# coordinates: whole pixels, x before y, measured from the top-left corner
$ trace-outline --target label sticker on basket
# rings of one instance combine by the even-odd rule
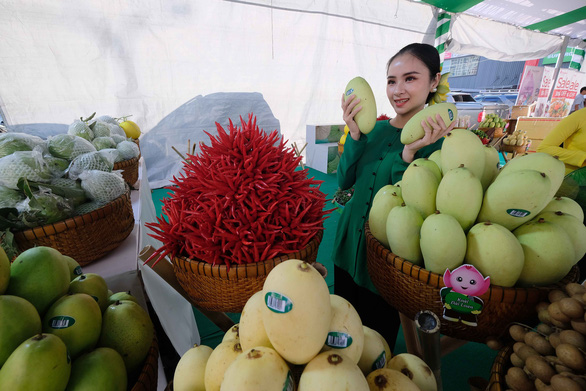
[[[478,315],[481,314],[484,304],[483,300],[478,298],[490,289],[490,277],[484,277],[473,265],[465,264],[451,271],[447,268],[443,276],[445,287],[440,290],[441,301],[444,307],[443,314],[443,318],[449,321],[456,322],[461,322],[465,325],[475,327],[478,323]]]
[[[66,316],[55,316],[57,317],[50,318],[48,324],[49,322],[49,327],[55,329],[65,329],[74,325],[76,320],[72,317]]]
[[[506,212],[508,214],[511,216],[516,217],[522,218],[527,216],[531,214],[531,212],[526,210],[520,209],[507,209]]]
[[[329,332],[326,339],[325,345],[326,345],[332,348],[339,349],[343,349],[349,347],[353,342],[352,338],[349,334],[342,332]]]
[[[292,311],[293,304],[291,300],[287,297],[278,293],[274,292],[268,292],[265,296],[265,302],[268,308],[272,311],[278,313],[286,313]]]
[[[374,362],[371,368],[372,368],[373,371],[379,369],[384,368],[386,365],[386,352],[383,350],[382,352],[377,358]]]

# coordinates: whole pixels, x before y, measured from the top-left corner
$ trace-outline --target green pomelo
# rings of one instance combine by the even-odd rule
[[[484,150],[484,146],[479,138],[473,133],[466,129],[453,129],[445,138],[441,150],[441,163],[442,171],[444,175],[450,170],[458,167],[462,164],[470,170],[477,178],[481,179],[485,169],[486,158],[486,154]]]
[[[482,206],[477,219],[478,223],[488,221],[502,225],[509,230],[513,230],[534,217],[542,210],[551,198],[548,193],[551,185],[549,179],[546,174],[533,170],[517,170],[503,176],[499,175],[495,181],[490,185],[485,193]]]
[[[462,165],[462,166],[451,170],[446,173],[439,184],[436,197],[436,207],[441,213],[453,216],[459,223],[464,231],[468,231],[474,224],[477,218],[482,205],[483,197],[483,189],[480,181],[472,172]]]
[[[499,171],[499,164],[500,160],[498,151],[493,146],[489,145],[485,145],[483,149],[485,153],[485,164],[483,173],[480,179],[482,185],[483,191],[487,189],[497,175]]]
[[[71,257],[64,255],[63,254],[63,258],[67,261],[70,272],[70,281],[74,280],[74,279],[83,274],[83,272],[81,266]]]
[[[104,347],[109,347],[114,349],[122,356],[128,373],[133,374],[141,369],[143,362],[147,355],[153,339],[154,331],[154,327],[147,312],[138,304],[132,301],[125,301],[119,301],[109,306],[103,314],[102,323],[102,331],[98,345]]]
[[[434,174],[438,180],[438,183],[442,178],[442,174],[441,170],[438,165],[435,161],[428,158],[419,158],[410,163],[412,164],[420,166],[427,168],[434,173]]]
[[[81,356],[73,361],[70,379],[66,391],[126,391],[128,379],[123,359],[118,352],[111,348],[101,347]]]
[[[446,269],[452,270],[462,264],[466,253],[466,236],[459,222],[452,215],[436,212],[425,219],[421,227],[420,238],[420,245],[425,267],[429,271],[443,275]]]
[[[425,132],[421,124],[424,120],[429,126],[429,122],[428,118],[431,117],[435,123],[437,120],[435,115],[439,114],[443,120],[446,126],[448,126],[457,118],[458,112],[456,106],[452,103],[446,102],[428,106],[413,116],[405,125],[401,133],[401,143],[406,145],[420,139],[424,136]]]
[[[443,171],[441,165],[441,149],[434,151],[429,157],[428,159],[434,161],[442,173],[443,173]]]
[[[65,390],[70,376],[71,364],[66,346],[60,338],[51,334],[38,334],[20,344],[7,360],[0,370],[0,390],[25,391],[41,390],[46,391],[61,391]]]
[[[420,246],[420,230],[424,220],[418,210],[413,207],[405,205],[401,205],[392,209],[388,215],[386,227],[389,245],[392,252],[400,257],[413,263],[419,265],[423,265],[423,259]]]
[[[137,298],[130,294],[130,291],[127,292],[118,292],[111,294],[108,298],[108,306],[113,304],[117,301],[126,300],[134,301],[134,302],[138,303]]]
[[[369,213],[369,225],[372,235],[386,247],[389,247],[386,231],[386,223],[388,215],[391,209],[402,204],[403,200],[400,188],[392,185],[386,185],[379,190],[374,197],[371,209]]]
[[[406,205],[413,207],[421,214],[424,219],[435,212],[436,208],[436,197],[439,181],[434,173],[426,167],[411,163],[406,170],[403,175],[401,187],[403,199]]]
[[[41,319],[36,309],[31,303],[24,299],[16,296],[6,295],[0,295],[0,368],[5,362],[13,351],[25,340],[41,332]]]
[[[361,110],[355,115],[354,119],[362,133],[366,134],[370,133],[376,124],[377,114],[376,102],[375,100],[373,91],[367,81],[361,77],[356,77],[350,80],[345,89],[344,97],[345,101],[350,95],[354,94],[360,101],[357,106],[362,106]]]
[[[8,286],[10,277],[10,265],[11,267],[10,261],[3,248],[0,246],[0,295],[4,294]]]
[[[465,259],[465,263],[475,266],[477,270],[481,272],[483,276],[490,276],[490,280],[491,284],[507,287],[511,287],[515,285],[523,269],[524,263],[524,253],[521,245],[513,233],[504,227],[495,223],[488,222],[484,222],[475,225],[470,229],[467,235],[467,249]]]
[[[570,238],[573,244],[575,255],[575,264],[586,255],[586,226],[580,221],[572,215],[563,213],[559,211],[555,212],[545,211],[547,212],[542,212],[535,217],[535,219],[543,218],[547,221],[551,222],[562,227]]]
[[[103,277],[95,273],[85,273],[72,280],[69,287],[69,291],[72,293],[85,293],[91,296],[98,304],[102,313],[108,306],[108,289],[107,284]]]
[[[584,222],[584,212],[579,204],[574,200],[570,198],[566,197],[554,197],[546,206],[541,212],[550,211],[555,212],[560,211],[566,214],[570,214],[577,218],[580,222]]]
[[[66,261],[58,251],[52,248],[40,246],[34,247],[23,252],[16,258],[11,267],[11,273],[9,285],[6,294],[18,296],[24,298],[33,304],[41,316],[45,313],[52,303],[67,293],[69,287],[70,275],[69,268]]]
[[[568,274],[574,264],[575,257],[574,248],[571,240],[563,228],[553,223],[545,221],[545,219],[540,219],[527,222],[513,231],[522,246],[524,253],[524,266],[517,284],[524,286],[531,286],[535,285],[540,286],[552,284],[559,281]]]
[[[59,336],[65,343],[73,359],[92,350],[96,345],[100,336],[102,319],[102,314],[99,306],[91,296],[83,293],[77,293],[62,297],[51,306],[43,318],[43,332],[53,334]]]
[[[545,173],[550,178],[550,188],[548,192],[548,200],[551,200],[555,196],[563,181],[565,174],[565,164],[557,158],[543,152],[538,152],[525,155],[519,155],[509,161],[501,170],[498,176],[502,176],[514,171],[530,169]]]

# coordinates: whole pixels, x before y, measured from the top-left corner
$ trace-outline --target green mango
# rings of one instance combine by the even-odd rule
[[[429,156],[429,160],[430,160],[434,161],[442,173],[443,176],[443,171],[441,165],[441,149],[435,151]]]
[[[583,223],[573,216],[569,214],[566,214],[560,211],[553,212],[549,211],[542,212],[533,219],[537,220],[543,218],[547,221],[551,222],[563,228],[571,239],[575,252],[575,264],[586,254],[586,227]]]
[[[420,246],[420,232],[423,221],[421,214],[417,209],[411,206],[402,205],[394,208],[389,212],[386,229],[389,245],[392,252],[400,257],[417,265],[423,265],[423,259]]]
[[[112,305],[113,304],[117,301],[126,300],[134,301],[134,302],[138,303],[136,297],[132,296],[129,291],[127,292],[120,292],[112,293],[108,298],[108,306]]]
[[[425,132],[421,123],[425,120],[429,125],[428,118],[431,117],[435,122],[436,118],[436,115],[439,114],[443,120],[446,126],[449,126],[453,121],[457,119],[458,113],[456,106],[453,103],[445,102],[428,106],[414,115],[405,125],[401,133],[401,143],[408,145],[415,141],[420,139],[424,136]]]
[[[49,247],[39,246],[27,250],[23,252],[16,258],[11,267],[10,274],[10,280],[6,294],[18,296],[24,298],[33,304],[41,316],[45,313],[52,303],[67,293],[69,287],[70,275],[68,264],[59,251]]]
[[[427,217],[423,222],[420,233],[420,245],[425,267],[429,271],[443,275],[447,268],[452,270],[462,265],[466,252],[466,236],[460,224],[453,216],[438,211]]]
[[[545,207],[550,199],[548,192],[551,188],[550,178],[546,174],[534,170],[517,170],[504,175],[499,174],[496,179],[488,188],[485,193],[482,206],[476,222],[483,222],[488,221],[502,225],[509,230],[513,230],[534,217]]]
[[[570,214],[577,218],[580,222],[584,222],[584,212],[579,204],[574,200],[570,198],[561,196],[563,197],[554,197],[546,206],[541,212],[550,211],[555,212],[560,211],[566,214]]]
[[[454,129],[446,136],[442,145],[441,162],[442,171],[444,175],[451,169],[456,168],[463,164],[479,179],[482,177],[485,167],[486,154],[483,149],[484,145],[478,136],[466,129]]]
[[[435,212],[436,208],[436,195],[439,183],[436,175],[429,169],[423,166],[420,166],[412,162],[403,174],[401,187],[402,191],[402,196],[405,204],[413,207],[419,211],[424,219],[431,214]]]
[[[483,202],[483,192],[480,180],[467,168],[463,164],[461,167],[455,168],[446,173],[439,184],[436,197],[436,207],[442,213],[451,215],[456,219],[464,231],[468,231],[474,224],[477,218]]]
[[[54,303],[48,310],[43,319],[43,332],[53,334],[59,336],[65,343],[73,359],[84,353],[88,352],[95,347],[100,336],[102,319],[102,314],[98,303],[90,296],[84,293],[78,293],[64,296]]]
[[[21,391],[64,391],[67,385],[71,370],[71,363],[66,346],[60,338],[51,334],[38,334],[28,339],[18,346],[8,359],[0,370],[0,390]]]
[[[518,281],[518,285],[525,286],[541,286],[553,284],[561,280],[570,270],[575,262],[575,252],[572,242],[570,238],[563,228],[542,218],[530,221],[516,228],[513,233],[519,241],[524,251],[524,265]]]
[[[94,273],[86,273],[77,277],[71,281],[69,288],[69,293],[85,293],[91,296],[99,305],[102,312],[108,307],[108,289],[107,284],[104,278],[98,274]]]
[[[524,265],[524,253],[521,245],[513,233],[504,227],[498,224],[489,222],[475,224],[468,232],[467,237],[467,247],[465,259],[465,263],[472,265],[486,277],[490,275],[490,280],[491,284],[507,287],[511,287],[515,285],[520,275]]]
[[[83,355],[73,361],[70,379],[65,391],[101,391],[105,390],[112,391],[126,391],[127,387],[128,379],[123,359],[118,352],[111,348],[101,347]]]
[[[10,277],[10,270],[11,264],[6,253],[2,247],[0,247],[0,295],[4,294],[8,286]]]
[[[399,206],[403,203],[403,199],[401,196],[401,188],[391,185],[386,185],[377,192],[373,200],[369,215],[369,225],[372,235],[386,247],[389,247],[386,230],[386,223],[389,212],[395,207]]]
[[[83,274],[81,266],[71,257],[64,255],[62,255],[65,260],[67,261],[70,272],[70,281]]]
[[[500,160],[498,151],[493,146],[489,145],[485,145],[483,149],[485,153],[485,163],[483,172],[480,179],[482,186],[484,192],[498,174],[499,170],[499,164]]]
[[[437,163],[433,160],[429,158],[419,158],[414,160],[411,164],[415,164],[427,168],[434,173],[439,183],[440,180],[441,182],[442,177],[442,173],[440,168]]]
[[[376,102],[375,100],[373,91],[367,81],[361,77],[356,77],[349,81],[345,89],[344,97],[345,101],[350,95],[354,94],[360,101],[358,105],[363,107],[355,116],[354,119],[362,133],[366,134],[370,133],[376,124],[377,114]]]
[[[147,312],[138,304],[132,301],[122,300],[111,305],[104,311],[102,321],[102,330],[98,345],[102,347],[109,347],[115,349],[123,358],[128,374],[134,374],[141,369],[143,362],[147,355],[153,339],[154,333],[154,327]]]
[[[8,295],[0,295],[0,368],[5,362],[13,351],[25,340],[41,332],[41,319],[36,309],[31,303],[24,299],[16,296]]]
[[[523,155],[519,155],[507,162],[498,175],[500,177],[508,174],[514,171],[530,169],[545,173],[550,180],[550,188],[547,193],[549,201],[555,196],[563,181],[565,174],[565,164],[557,158],[543,152],[534,153]]]

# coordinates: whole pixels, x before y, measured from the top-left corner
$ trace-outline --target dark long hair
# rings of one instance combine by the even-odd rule
[[[405,54],[409,54],[420,60],[420,61],[426,65],[430,73],[430,80],[433,80],[440,71],[440,57],[436,48],[432,45],[420,43],[413,43],[404,47],[392,57],[390,59],[387,63],[387,72],[391,63],[398,57]],[[429,92],[426,102],[432,97],[434,93]]]

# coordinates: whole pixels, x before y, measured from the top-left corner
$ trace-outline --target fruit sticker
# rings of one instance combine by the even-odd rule
[[[482,311],[484,303],[479,297],[489,289],[490,285],[490,277],[484,277],[473,265],[465,264],[450,272],[447,268],[443,277],[446,286],[440,290],[441,300],[444,306],[443,318],[450,321],[462,323],[469,326],[477,326],[477,317]]]
[[[67,316],[58,316],[51,318],[49,321],[49,327],[53,329],[64,329],[73,326],[75,323],[75,319],[71,317]]]
[[[283,388],[283,391],[294,391],[294,383],[291,372],[290,371],[287,373],[287,377]]]
[[[293,304],[291,300],[287,297],[278,293],[274,292],[268,292],[265,296],[265,302],[268,308],[272,311],[278,313],[286,313],[292,311]]]
[[[349,347],[353,342],[352,338],[349,334],[342,332],[329,332],[326,339],[325,345],[326,345],[332,348],[339,349],[343,349]]]

